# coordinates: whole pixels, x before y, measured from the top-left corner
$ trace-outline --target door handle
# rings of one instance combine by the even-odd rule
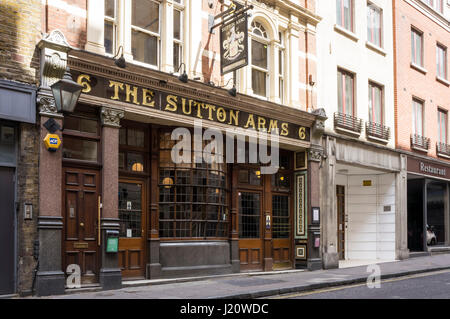
[[[84,228],[85,224],[84,226],[84,223],[80,223],[80,227]]]

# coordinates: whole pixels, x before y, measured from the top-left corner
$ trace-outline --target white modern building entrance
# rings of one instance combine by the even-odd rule
[[[338,217],[338,251],[340,259],[340,267],[359,264],[369,264],[377,262],[394,261],[396,256],[396,229],[395,225],[396,199],[396,182],[395,173],[392,173],[337,163],[336,168],[336,201]]]

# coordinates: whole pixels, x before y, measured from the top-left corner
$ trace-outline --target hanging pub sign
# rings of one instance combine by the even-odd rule
[[[227,17],[223,25],[221,25],[220,32],[221,54],[221,74],[223,75],[241,68],[248,65],[248,16],[246,12],[242,10],[242,6],[236,3],[235,14],[229,18]]]

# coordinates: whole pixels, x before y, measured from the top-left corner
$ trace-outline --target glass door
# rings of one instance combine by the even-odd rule
[[[241,271],[256,270],[262,270],[263,246],[261,219],[262,209],[261,211],[262,195],[258,192],[243,191],[238,193],[239,197],[239,247],[241,266]]]
[[[125,278],[141,278],[145,276],[145,215],[144,185],[142,181],[121,180],[119,184],[119,210],[120,228],[119,251],[119,266],[122,270],[122,276]]]

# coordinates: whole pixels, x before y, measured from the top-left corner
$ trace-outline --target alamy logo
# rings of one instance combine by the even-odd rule
[[[367,268],[366,272],[370,274],[367,279],[367,287],[370,289],[378,288],[377,289],[381,288],[381,279],[380,281],[381,275],[381,270],[380,266],[376,265],[369,265]]]
[[[190,130],[186,128],[177,128],[172,131],[171,139],[177,142],[171,150],[171,158],[173,163],[178,164],[192,164],[193,158],[196,163],[205,163],[210,164],[215,163],[224,164],[224,158],[223,154],[225,154],[225,163],[230,164],[236,163],[243,164],[245,163],[261,165],[261,174],[274,174],[278,172],[279,166],[279,137],[275,130],[270,133],[247,129],[237,128],[227,128],[225,140],[222,131],[211,129],[207,129],[203,131],[202,121],[194,120],[194,135],[192,141],[192,135]],[[248,156],[246,156],[246,143],[248,146]],[[203,141],[208,142],[203,149]],[[235,149],[235,139],[237,146]]]
[[[77,289],[81,288],[81,270],[80,266],[75,264],[72,264],[67,267],[66,272],[68,276],[66,280],[66,287],[69,289]]]

